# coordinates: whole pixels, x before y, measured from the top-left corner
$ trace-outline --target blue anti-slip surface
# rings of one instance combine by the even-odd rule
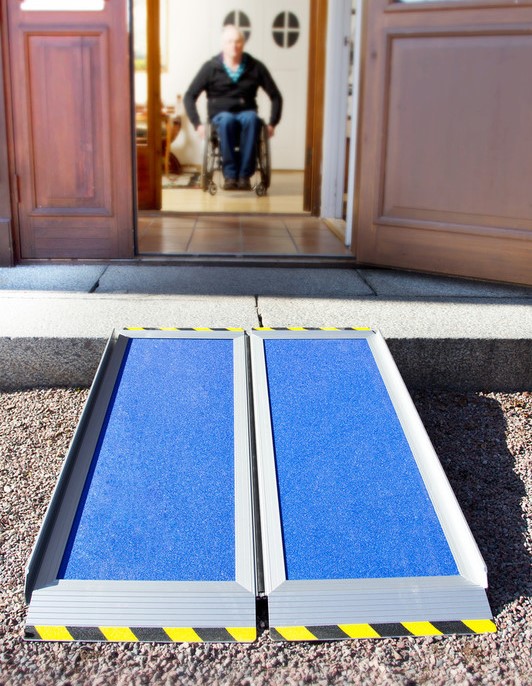
[[[233,340],[177,339],[132,339],[130,343],[93,462],[58,577],[69,579],[214,581],[235,579]]]
[[[287,578],[291,580],[456,575],[458,570],[367,342],[363,339],[335,340],[268,339],[264,341],[267,368]]]

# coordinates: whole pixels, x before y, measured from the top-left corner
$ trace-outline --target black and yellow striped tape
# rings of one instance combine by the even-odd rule
[[[203,332],[230,331],[231,332],[243,332],[246,330],[241,327],[220,327],[216,328],[212,327],[125,327],[124,331],[171,331],[186,332],[190,331]],[[371,331],[371,327],[347,327],[343,328],[333,327],[302,327],[298,326],[284,327],[264,327],[253,327],[252,331],[344,331]]]
[[[294,332],[303,331],[332,331],[330,332],[339,331],[371,331],[371,327],[365,327],[361,326],[357,327],[346,327],[342,328],[336,327],[303,327],[299,326],[279,327],[263,327],[254,327],[252,331],[296,331]]]
[[[178,643],[193,642],[254,642],[257,637],[257,629],[253,627],[202,628],[188,627],[118,627],[26,626],[25,635],[26,640],[48,641],[153,642],[174,642]],[[490,618],[483,620],[437,621],[424,621],[393,623],[351,624],[316,626],[289,626],[270,628],[270,636],[275,641],[311,641],[374,638],[411,637],[446,635],[475,635],[497,632],[496,625]]]
[[[61,626],[25,626],[25,636],[26,640],[49,641],[66,641],[137,642],[251,642],[255,641],[257,637],[256,627],[199,628],[187,627],[117,627],[113,626],[87,627]]]
[[[240,327],[221,327],[219,328],[203,327],[136,327],[125,327],[124,331],[172,331],[187,332],[189,331],[204,332],[228,331],[233,332],[244,332],[244,329]]]
[[[288,626],[271,628],[270,632],[272,640],[281,641],[301,641],[338,640],[350,638],[378,638],[416,636],[430,636],[456,634],[467,634],[472,635],[496,632],[496,626],[492,620],[471,620],[431,622],[427,621],[392,623],[350,624],[319,626]]]

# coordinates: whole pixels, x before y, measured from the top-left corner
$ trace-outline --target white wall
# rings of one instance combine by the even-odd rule
[[[164,4],[167,3],[166,35],[162,41],[167,43],[167,70],[161,74],[161,96],[164,104],[175,104],[177,94],[183,95],[202,64],[220,50],[220,34],[224,18],[230,11],[241,10],[247,14],[251,22],[251,35],[245,49],[266,64],[283,95],[284,101],[283,117],[272,140],[272,165],[274,169],[304,169],[304,157],[308,58],[309,0],[271,0],[267,3],[260,0],[188,0],[161,0],[161,16],[164,17]],[[280,11],[292,11],[298,18],[302,29],[297,43],[292,48],[280,48],[274,41],[272,35],[272,22]],[[201,164],[203,146],[185,117],[182,130],[172,147],[182,164]],[[146,89],[146,73],[140,72],[135,75],[136,100],[142,102]],[[260,115],[267,120],[269,116],[269,98],[261,91],[258,99]],[[203,118],[206,114],[205,95],[198,100],[198,108]]]

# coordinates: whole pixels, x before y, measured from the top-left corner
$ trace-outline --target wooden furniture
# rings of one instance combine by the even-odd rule
[[[178,158],[171,150],[171,145],[180,133],[182,125],[182,118],[180,114],[176,114],[176,108],[171,106],[161,106],[161,140],[162,162],[162,170],[164,175],[175,174],[181,173],[182,166]],[[137,105],[135,109],[136,113],[136,140],[137,146],[142,145],[147,145],[148,136],[147,109],[146,105]]]
[[[181,165],[178,158],[171,151],[171,145],[180,133],[182,125],[182,118],[180,114],[176,112],[176,108],[172,107],[163,107],[162,112],[162,121],[164,133],[163,142],[163,170],[166,177],[171,173],[177,174],[181,173]]]

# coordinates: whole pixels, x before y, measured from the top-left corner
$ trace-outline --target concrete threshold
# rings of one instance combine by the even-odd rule
[[[129,326],[158,327],[220,327],[237,326],[249,329],[258,326],[285,327],[366,326],[380,330],[387,342],[405,382],[410,389],[480,390],[501,391],[532,390],[531,308],[529,298],[492,298],[452,297],[447,299],[426,297],[397,298],[361,291],[342,298],[325,292],[319,297],[305,297],[295,291],[293,296],[226,294],[222,295],[118,293],[83,293],[4,291],[0,294],[0,390],[8,391],[47,386],[85,387],[90,386],[106,342],[113,330]]]

